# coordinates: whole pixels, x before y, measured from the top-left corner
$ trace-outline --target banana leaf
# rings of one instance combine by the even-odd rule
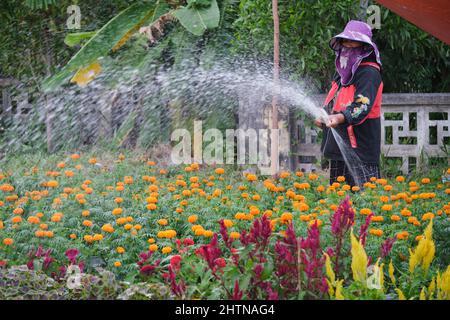
[[[81,68],[88,66],[98,59],[108,54],[113,48],[117,49],[130,37],[132,32],[136,32],[143,24],[153,22],[161,16],[169,11],[169,7],[162,1],[156,1],[135,3],[120,13],[112,19],[97,32],[71,59],[58,73],[45,80],[43,84],[43,90],[46,92],[54,90]]]
[[[79,44],[80,43],[85,40],[87,40],[93,37],[97,32],[98,31],[93,31],[91,32],[85,32],[73,33],[67,34],[64,40],[64,42],[67,46],[72,47]]]
[[[195,35],[200,36],[207,30],[205,29],[210,29],[218,27],[220,20],[220,11],[216,0],[212,0],[210,7],[206,8],[192,8],[182,7],[174,11],[173,15],[179,20],[179,21],[187,30]]]

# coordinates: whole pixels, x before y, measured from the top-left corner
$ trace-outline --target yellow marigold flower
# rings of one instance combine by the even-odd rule
[[[161,251],[163,254],[168,254],[172,252],[172,248],[169,246],[165,246],[167,247],[163,247]]]
[[[353,274],[353,279],[362,283],[366,283],[367,275],[367,269],[368,259],[364,248],[360,242],[356,238],[353,234],[353,231],[351,231],[351,250],[352,260],[351,267]]]
[[[83,238],[86,242],[90,243],[93,242],[93,236],[89,235],[85,235]]]

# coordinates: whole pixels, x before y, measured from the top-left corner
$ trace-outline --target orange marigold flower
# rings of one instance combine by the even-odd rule
[[[426,212],[428,213],[423,214],[422,219],[422,221],[425,221],[433,219],[435,215],[431,212]]]
[[[123,209],[119,207],[115,208],[114,208],[112,212],[113,215],[120,215],[123,211]]]
[[[170,246],[166,246],[162,248],[161,252],[164,254],[168,254],[172,252],[172,248]]]
[[[120,261],[115,261],[114,264],[115,267],[121,267],[121,265],[122,265]]]
[[[391,211],[392,209],[392,205],[388,205],[386,204],[382,206],[381,209],[383,211]]]
[[[407,217],[411,216],[412,212],[409,210],[405,208],[400,211],[401,215]]]
[[[402,240],[407,240],[409,235],[410,234],[406,231],[403,231],[401,232],[396,235],[397,239]]]
[[[231,238],[234,239],[239,239],[240,237],[240,233],[238,232],[231,232],[230,235]]]
[[[23,220],[22,219],[20,216],[14,216],[11,220],[13,224],[19,223]]]
[[[422,184],[429,184],[431,180],[428,178],[423,178],[421,181]]]
[[[396,179],[397,182],[404,182],[405,180],[406,179],[402,176],[397,176]]]
[[[101,234],[96,234],[93,236],[93,240],[95,241],[99,241],[103,240],[103,235]]]
[[[401,217],[397,215],[391,215],[391,220],[397,222],[401,220]]]
[[[382,216],[372,216],[371,219],[372,222],[380,222],[384,221],[384,217]]]
[[[369,233],[376,236],[382,236],[383,232],[381,229],[371,229],[370,228]]]
[[[194,223],[198,220],[198,216],[196,215],[190,215],[188,218],[188,222],[190,223]]]
[[[51,181],[47,181],[46,186],[48,187],[55,188],[59,185],[58,181],[54,180],[49,180]]]
[[[114,232],[114,229],[112,225],[110,224],[104,224],[101,229],[102,229],[102,231],[110,233]]]
[[[368,208],[364,208],[360,210],[360,213],[363,215],[369,215],[372,211]]]
[[[222,168],[216,168],[215,171],[215,173],[220,175],[225,173],[225,170]]]
[[[210,230],[204,230],[203,232],[203,236],[208,238],[212,237],[214,233]]]
[[[91,227],[93,225],[92,221],[88,220],[84,220],[82,224],[84,225],[82,226]]]
[[[73,233],[69,235],[70,239],[74,240],[75,239],[77,238],[76,234]]]
[[[167,219],[159,219],[158,222],[158,224],[164,226],[168,224],[168,223]]]
[[[149,245],[149,250],[152,251],[157,251],[158,249],[158,245],[154,244],[150,244],[152,245]]]
[[[11,238],[6,238],[3,240],[3,244],[7,246],[11,246],[14,242],[15,241]]]
[[[122,247],[117,247],[116,250],[117,253],[121,254],[125,253],[125,249]]]
[[[18,207],[19,208],[15,208],[13,211],[13,215],[14,214],[18,215],[23,214],[24,211],[23,208]]]

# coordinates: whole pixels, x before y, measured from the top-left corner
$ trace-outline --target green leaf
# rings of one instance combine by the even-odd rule
[[[70,47],[72,47],[78,44],[84,40],[87,40],[93,37],[97,32],[98,31],[94,31],[90,32],[86,32],[74,33],[67,34],[64,40],[64,43]]]
[[[173,14],[179,21],[187,30],[195,35],[200,36],[208,29],[210,29],[218,27],[220,20],[220,13],[218,5],[216,0],[213,0],[210,7],[201,9],[197,8],[190,8],[182,7],[176,10]]]
[[[55,89],[65,81],[75,72],[79,69],[88,65],[100,58],[107,55],[111,49],[117,45],[132,33],[138,31],[139,27],[146,23],[154,21],[169,10],[166,5],[164,10],[160,10],[160,1],[153,2],[147,2],[137,3],[127,8],[112,19],[97,32],[71,59],[59,72],[50,78],[43,82],[43,90],[47,92]]]

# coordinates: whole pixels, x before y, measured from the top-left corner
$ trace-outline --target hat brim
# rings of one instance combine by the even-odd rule
[[[353,41],[359,42],[375,47],[373,43],[368,36],[358,32],[352,32],[352,34],[348,34],[350,33],[344,31],[344,32],[341,33],[335,36],[329,41],[329,45],[332,50],[336,51],[340,49],[339,39],[345,39]]]

